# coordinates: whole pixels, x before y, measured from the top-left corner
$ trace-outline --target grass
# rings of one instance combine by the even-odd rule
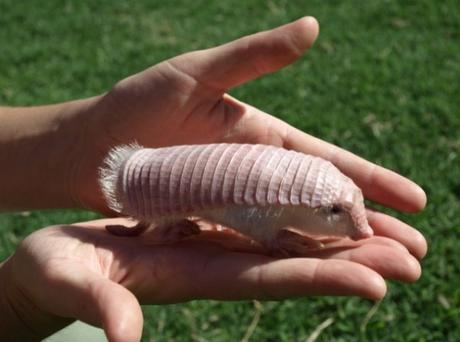
[[[108,1],[22,1],[0,0],[0,103],[4,105],[31,105],[80,98],[103,92],[118,80],[167,58],[186,51],[213,46],[252,32],[270,28],[307,14],[316,16],[321,24],[320,38],[309,54],[293,66],[233,90],[233,95],[283,119],[312,134],[332,142],[412,178],[427,190],[429,204],[425,211],[417,215],[397,215],[423,232],[429,240],[430,251],[423,263],[423,277],[414,285],[389,282],[389,292],[370,318],[374,303],[356,298],[312,298],[260,303],[251,301],[231,303],[200,301],[168,306],[145,306],[144,341],[191,340],[233,341],[242,339],[250,327],[254,328],[249,341],[306,341],[321,323],[331,324],[320,333],[321,341],[378,340],[405,341],[460,341],[460,252],[460,31],[460,4],[457,0],[385,1],[236,1]],[[0,214],[0,258],[6,258],[25,235],[43,226],[92,218],[96,215],[82,210]]]

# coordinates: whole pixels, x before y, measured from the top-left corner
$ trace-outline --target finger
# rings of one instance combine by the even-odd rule
[[[399,242],[407,248],[409,252],[417,258],[421,259],[427,254],[427,243],[425,238],[420,232],[396,218],[390,216],[370,209],[367,209],[369,223],[373,228],[376,235],[384,236]]]
[[[52,268],[47,272],[45,284],[46,292],[41,294],[40,298],[44,301],[43,307],[56,315],[76,318],[90,324],[103,328],[109,340],[117,342],[137,342],[141,339],[143,319],[139,304],[133,294],[123,287],[80,265],[74,265],[66,263]],[[58,295],[62,300],[56,300]]]
[[[426,204],[426,196],[423,190],[416,184],[410,180],[392,171],[372,163],[332,144],[307,134],[278,119],[242,102],[232,99],[237,107],[246,106],[246,112],[244,117],[232,134],[227,137],[228,141],[263,143],[276,145],[321,157],[330,161],[334,164],[345,174],[354,180],[357,185],[362,189],[366,198],[393,208],[404,211],[413,212],[423,209]]]
[[[348,248],[353,249],[351,248],[356,248],[365,244],[370,244],[390,247],[401,251],[407,253],[408,249],[404,245],[399,242],[387,237],[379,236],[374,235],[374,236],[365,239],[357,240],[344,239],[334,240],[330,242],[326,242],[324,245],[324,248]]]
[[[326,241],[322,240],[324,246],[320,249],[313,249],[305,245],[303,249],[300,244],[294,255],[306,257],[338,259],[343,259],[359,263],[368,266],[385,278],[393,279],[403,281],[412,282],[419,278],[420,274],[420,266],[416,260],[411,256],[407,248],[399,242],[390,238],[382,236],[373,236],[373,237],[356,241],[348,239],[330,240]],[[203,231],[195,240],[213,242],[218,244],[229,250],[249,253],[270,254],[270,252],[260,246],[252,244],[251,240],[238,236],[231,232],[219,231]]]
[[[312,45],[318,34],[318,24],[315,18],[305,17],[286,25],[267,31],[258,33],[241,38],[229,43],[213,48],[189,53],[167,61],[174,67],[196,79],[201,83],[216,89],[226,89],[231,88],[267,73],[273,72],[295,61]]]
[[[208,272],[203,272],[198,280],[202,285],[195,289],[198,293],[193,294],[203,298],[228,299],[257,298],[266,299],[278,299],[303,296],[332,295],[358,296],[371,299],[382,299],[386,292],[386,284],[380,275],[370,269],[359,264],[343,260],[326,260],[307,258],[288,259],[265,262],[250,262],[245,255],[238,254],[233,257],[208,263]],[[217,279],[212,274],[222,267],[227,271]]]
[[[346,260],[365,265],[387,279],[392,279],[407,282],[413,282],[420,278],[421,272],[421,268],[419,262],[410,254],[406,250],[394,247],[389,245],[385,245],[378,241],[372,241],[372,239],[362,240],[359,246],[352,248],[347,248],[345,243],[342,247],[331,248],[329,247],[321,251],[312,252],[310,255],[314,257],[321,258]]]
[[[231,252],[211,244],[187,242],[177,247],[146,247],[145,252],[138,253],[137,259],[143,261],[136,264],[136,274],[142,275],[143,278],[126,280],[126,286],[131,289],[141,301],[146,303],[175,302],[196,299],[238,300],[247,299],[281,299],[293,297],[320,295],[336,295],[359,296],[372,299],[380,299],[385,295],[386,287],[384,280],[379,274],[362,265],[344,260],[325,260],[309,258],[295,258],[278,260],[258,254]]]

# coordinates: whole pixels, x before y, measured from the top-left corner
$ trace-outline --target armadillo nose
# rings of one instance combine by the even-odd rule
[[[351,238],[354,240],[359,240],[372,237],[374,234],[373,230],[367,223],[361,227],[357,231]]]
[[[364,228],[361,233],[361,237],[362,239],[366,239],[372,237],[374,235],[374,231],[369,224],[366,224],[364,227]]]
[[[363,232],[363,234],[364,238],[368,238],[373,236],[374,234],[373,229],[368,225],[370,224],[366,224],[365,228]]]

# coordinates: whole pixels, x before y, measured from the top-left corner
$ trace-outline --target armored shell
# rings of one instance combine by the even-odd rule
[[[323,159],[302,153],[273,146],[256,144],[209,144],[205,145],[185,145],[151,149],[129,146],[120,147],[111,152],[102,171],[102,188],[111,208],[125,215],[131,216],[144,222],[158,222],[165,218],[183,218],[191,216],[199,216],[236,229],[259,240],[268,235],[271,240],[277,231],[288,226],[308,235],[347,236],[356,239],[372,236],[372,231],[367,222],[361,190],[331,163]]]

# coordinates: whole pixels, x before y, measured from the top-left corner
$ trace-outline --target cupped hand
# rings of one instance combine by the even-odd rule
[[[366,161],[345,150],[302,132],[282,121],[226,94],[227,90],[268,73],[273,72],[297,60],[312,45],[318,34],[318,23],[313,17],[307,17],[269,31],[257,33],[214,48],[189,53],[167,60],[117,83],[113,89],[96,102],[95,109],[86,125],[87,129],[80,144],[88,146],[88,153],[82,154],[78,169],[72,185],[74,196],[85,206],[107,213],[107,207],[98,189],[97,170],[109,149],[116,145],[137,142],[148,147],[222,142],[257,143],[276,145],[319,156],[331,161],[361,187],[365,195],[369,199],[403,211],[418,211],[425,206],[426,198],[422,189],[409,180],[389,170]]]
[[[143,319],[139,303],[148,304],[173,303],[196,299],[240,300],[245,299],[274,299],[318,295],[351,295],[380,300],[386,293],[385,278],[409,282],[415,281],[421,274],[418,260],[426,253],[426,243],[420,233],[395,219],[379,213],[369,213],[369,221],[374,223],[375,237],[357,242],[342,241],[315,252],[306,258],[278,259],[264,255],[246,252],[244,248],[235,248],[236,236],[227,236],[222,232],[219,245],[205,234],[171,245],[152,245],[146,235],[128,238],[113,236],[104,229],[107,224],[130,224],[124,219],[107,219],[75,224],[70,226],[54,226],[37,231],[25,239],[15,253],[2,267],[1,277],[6,280],[1,292],[8,297],[6,301],[15,305],[15,313],[23,324],[39,338],[69,323],[65,318],[78,319],[103,328],[110,341],[140,341]]]

